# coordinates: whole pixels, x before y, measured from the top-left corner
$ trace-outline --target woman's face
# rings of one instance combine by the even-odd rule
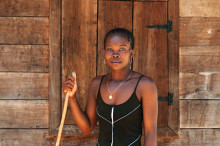
[[[108,66],[112,69],[121,69],[127,67],[129,67],[129,62],[132,56],[133,52],[133,50],[131,50],[131,46],[126,37],[122,35],[118,34],[112,34],[107,38],[105,46],[106,46],[105,51],[105,59]]]

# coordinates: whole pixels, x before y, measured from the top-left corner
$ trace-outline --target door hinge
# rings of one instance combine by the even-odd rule
[[[167,101],[168,103],[168,105],[172,105],[173,103],[173,93],[168,93],[168,97],[158,97],[158,101]]]
[[[171,31],[172,33],[172,21],[170,20],[168,20],[168,24],[162,25],[154,25],[146,26],[146,28],[150,28],[159,29],[167,29],[169,34]]]

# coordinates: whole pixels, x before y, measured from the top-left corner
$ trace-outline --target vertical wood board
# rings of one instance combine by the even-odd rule
[[[17,72],[15,71],[22,72],[49,72],[49,50],[47,45],[4,45],[0,45],[0,71],[10,71]]]
[[[50,135],[58,126],[60,122],[61,112],[61,59],[62,61],[61,54],[61,7],[62,9],[61,4],[62,1],[58,0],[50,0],[50,21],[49,28],[50,26],[49,37],[49,106],[49,131]]]
[[[0,100],[0,128],[48,128],[49,116],[48,101],[44,100]]]
[[[49,0],[6,0],[0,0],[1,5],[0,6],[0,16],[49,16]]]
[[[107,1],[99,0],[98,9],[99,7],[98,20],[98,54],[97,71],[97,75],[103,75],[109,72],[110,72],[110,70],[104,62],[104,54],[105,50],[104,45],[104,38],[107,32],[114,28],[124,28],[129,30],[132,31],[132,2],[130,1]],[[120,14],[118,13],[119,11],[120,9]]]
[[[63,0],[63,15],[62,17],[63,21],[62,28],[63,32],[62,37],[62,78],[62,83],[66,79],[68,75],[71,75],[72,71],[76,72],[78,87],[77,93],[76,95],[81,106],[84,110],[87,100],[87,95],[89,86],[91,81],[96,75],[96,49],[97,27],[97,1],[79,0],[72,1],[68,0]],[[66,97],[62,94],[63,99]],[[65,118],[72,118],[72,116]]]
[[[157,86],[158,90],[158,96],[163,97],[168,96],[168,75],[167,44],[167,30],[151,29],[144,28],[148,25],[158,25],[167,23],[167,3],[158,2],[150,3],[135,2],[134,5],[133,29],[134,36],[136,37],[134,52],[134,70],[150,77],[154,80]],[[159,107],[158,126],[167,126],[168,114],[168,107],[167,102],[159,102]]]
[[[27,17],[0,17],[0,44],[45,44],[43,45],[48,44],[49,36],[49,19],[47,18]]]

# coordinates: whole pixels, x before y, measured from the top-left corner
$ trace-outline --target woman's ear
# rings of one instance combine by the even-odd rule
[[[132,50],[130,50],[130,58],[132,58],[134,53],[134,51]]]

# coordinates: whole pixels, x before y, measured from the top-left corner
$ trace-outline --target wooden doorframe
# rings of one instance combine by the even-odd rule
[[[50,0],[50,21],[49,44],[49,50],[50,54],[49,59],[49,134],[52,136],[56,136],[58,132],[62,111],[61,106],[62,102],[61,95],[61,72],[62,68],[61,63],[62,54],[61,50],[62,50],[61,46],[62,34],[62,0]],[[170,33],[168,33],[168,46],[169,68],[169,92],[174,93],[173,104],[169,106],[169,110],[168,127],[162,127],[158,129],[158,138],[167,137],[178,138],[179,124],[179,64],[179,0],[168,0],[168,19],[173,21],[173,31]],[[80,136],[82,135],[79,129],[76,125],[65,125],[63,131],[62,135],[71,136]],[[91,136],[97,136],[98,132],[98,128],[96,128]]]

